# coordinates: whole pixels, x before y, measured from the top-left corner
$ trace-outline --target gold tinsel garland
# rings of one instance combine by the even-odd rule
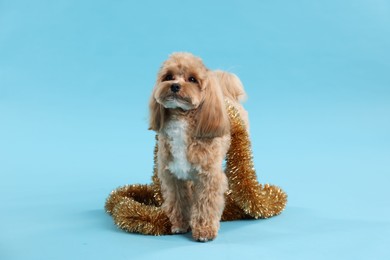
[[[222,217],[222,221],[227,221],[240,219],[261,218],[268,218],[280,214],[284,209],[287,202],[287,196],[285,192],[276,186],[267,184],[263,185],[258,183],[256,174],[253,163],[253,159],[249,135],[237,109],[227,100],[226,103],[231,124],[231,144],[226,157],[226,167],[225,171],[228,178],[229,188],[225,195],[225,208]],[[160,188],[160,182],[157,176],[157,155],[158,147],[156,143],[154,151],[154,166],[153,170],[152,183],[148,185],[128,185],[118,188],[112,192],[107,199],[105,206],[106,212],[112,216],[116,225],[120,228],[128,232],[150,235],[162,235],[171,234],[171,223],[161,208],[163,200]]]

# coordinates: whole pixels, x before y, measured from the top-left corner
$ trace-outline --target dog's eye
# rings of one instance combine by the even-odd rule
[[[190,77],[189,76],[188,81],[194,83],[198,83],[197,79],[194,77]]]
[[[173,80],[173,78],[172,74],[168,74],[164,77],[163,81],[169,81]]]

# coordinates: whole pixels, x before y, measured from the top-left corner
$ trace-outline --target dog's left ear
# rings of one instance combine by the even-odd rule
[[[205,94],[204,101],[198,109],[197,114],[197,126],[195,134],[196,137],[203,137],[208,138],[219,137],[229,133],[230,125],[228,115],[225,107],[223,93],[218,81],[215,75],[209,70],[208,76],[204,83],[205,85]]]

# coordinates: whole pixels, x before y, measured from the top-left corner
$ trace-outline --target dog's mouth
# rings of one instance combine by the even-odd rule
[[[162,100],[161,104],[166,108],[169,109],[173,109],[180,108],[184,110],[190,110],[194,108],[194,106],[191,99],[187,97],[183,97],[178,95],[174,93],[168,95]]]
[[[166,101],[171,101],[175,100],[186,103],[191,104],[191,98],[187,97],[184,97],[174,93],[167,95],[165,98]]]

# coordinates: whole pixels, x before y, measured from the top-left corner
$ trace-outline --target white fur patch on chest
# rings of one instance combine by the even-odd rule
[[[172,161],[168,165],[168,169],[179,179],[186,180],[190,179],[190,174],[191,166],[187,159],[187,148],[188,144],[187,133],[187,129],[188,123],[184,120],[172,120],[168,122],[165,128],[165,132],[167,135],[171,150],[170,151],[172,155]]]

